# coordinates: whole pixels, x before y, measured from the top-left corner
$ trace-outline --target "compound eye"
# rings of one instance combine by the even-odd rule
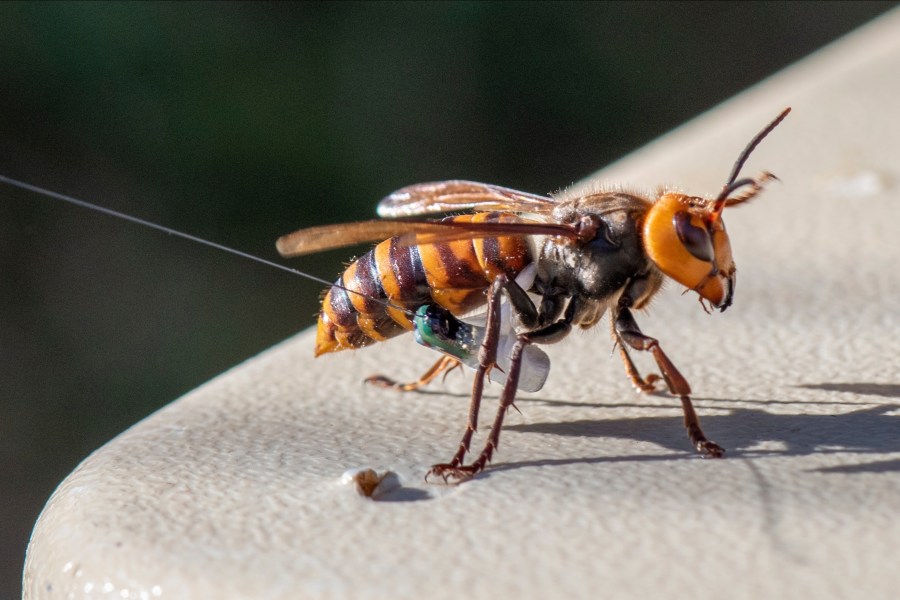
[[[697,227],[691,223],[691,215],[685,211],[679,211],[674,214],[673,220],[678,238],[689,253],[700,260],[707,262],[712,263],[714,258],[714,254],[713,245],[708,230],[704,227]]]

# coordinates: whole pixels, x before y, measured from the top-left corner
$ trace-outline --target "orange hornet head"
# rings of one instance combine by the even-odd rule
[[[735,281],[735,268],[729,240],[722,221],[715,213],[707,209],[702,199],[669,192],[660,197],[652,207],[645,218],[643,226],[643,241],[646,252],[655,265],[665,274],[685,286],[695,291],[715,307],[723,311],[732,303]]]
[[[723,311],[731,305],[735,286],[735,267],[729,240],[721,216],[724,207],[747,202],[762,189],[763,184],[776,177],[766,172],[755,178],[737,179],[741,169],[753,150],[791,111],[787,108],[752,139],[739,156],[723,189],[713,201],[676,193],[666,193],[659,197],[645,216],[642,232],[643,245],[650,259],[666,275],[693,290],[715,307]],[[737,195],[732,196],[739,188],[751,188]]]

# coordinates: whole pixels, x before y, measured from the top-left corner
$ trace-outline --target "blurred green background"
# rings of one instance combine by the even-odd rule
[[[538,3],[330,4],[0,3],[0,172],[273,259],[275,237],[302,226],[370,218],[377,200],[406,183],[465,177],[546,194],[581,178],[894,6],[890,3]],[[0,598],[18,597],[25,546],[31,527],[52,490],[87,454],[130,425],[213,376],[312,324],[321,286],[229,255],[9,187],[0,186],[0,540]],[[292,265],[332,280],[353,250],[293,261]]]

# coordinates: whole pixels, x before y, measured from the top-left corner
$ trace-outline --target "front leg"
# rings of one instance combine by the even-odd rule
[[[642,333],[628,307],[620,306],[615,317],[615,331],[619,338],[636,350],[643,351],[648,351],[652,354],[669,389],[672,394],[680,397],[684,414],[684,424],[691,442],[695,449],[705,457],[719,458],[724,455],[725,450],[714,442],[707,439],[700,425],[699,419],[694,409],[690,398],[691,390],[688,383],[660,347],[658,340]]]

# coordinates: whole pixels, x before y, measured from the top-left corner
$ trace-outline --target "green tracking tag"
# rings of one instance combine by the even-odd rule
[[[474,369],[479,369],[478,354],[486,332],[485,327],[471,324],[458,319],[445,309],[437,305],[423,305],[417,311],[413,321],[415,339],[419,344],[442,353],[458,360],[463,364]],[[548,376],[550,365],[549,357],[537,346],[529,345],[523,350],[522,367],[517,389],[531,392],[540,390]],[[512,318],[508,310],[504,310],[501,320],[500,333],[497,343],[497,362],[490,372],[490,379],[502,384],[505,380],[505,374],[509,367],[509,356],[518,337],[512,324]]]

